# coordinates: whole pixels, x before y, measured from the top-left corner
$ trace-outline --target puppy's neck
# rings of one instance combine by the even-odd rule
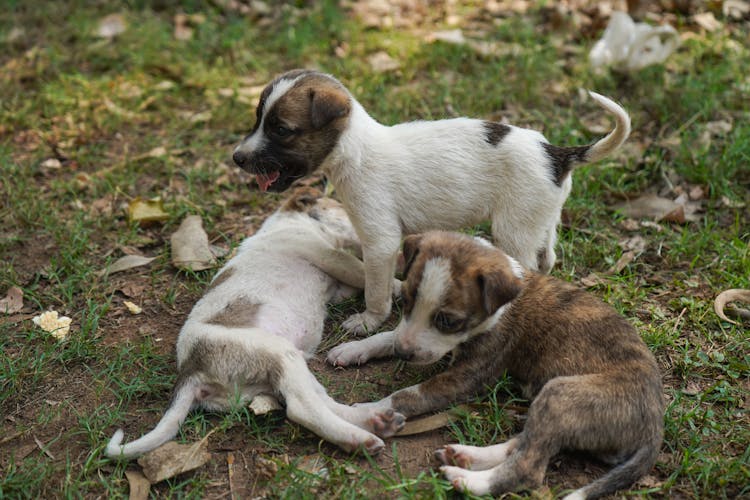
[[[374,152],[382,152],[381,144],[386,140],[387,128],[369,115],[360,103],[351,96],[352,107],[347,128],[342,133],[336,146],[326,160],[321,169],[326,176],[337,188],[346,191],[349,177],[358,177],[361,169],[366,167],[370,155]]]

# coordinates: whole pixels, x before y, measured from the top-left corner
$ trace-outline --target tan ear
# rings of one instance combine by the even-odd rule
[[[489,316],[496,312],[500,307],[514,299],[521,292],[521,281],[514,276],[502,271],[497,270],[495,271],[487,271],[477,276],[477,282],[480,290],[480,294],[484,311]]]
[[[282,210],[296,212],[303,212],[316,203],[317,200],[323,196],[321,191],[312,187],[302,187],[295,190],[289,198],[285,202],[282,207]]]
[[[350,108],[349,96],[343,91],[331,88],[319,89],[310,89],[311,109],[311,115],[310,117],[313,128],[320,129],[335,119],[348,115]]]
[[[417,234],[415,235],[410,235],[405,238],[403,242],[404,267],[402,275],[405,279],[418,253],[418,248],[422,238],[422,234]]]

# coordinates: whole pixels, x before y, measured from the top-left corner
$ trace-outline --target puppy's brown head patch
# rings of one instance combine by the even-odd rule
[[[450,276],[442,294],[442,303],[433,316],[434,327],[445,333],[465,331],[478,326],[505,304],[513,300],[522,290],[522,279],[516,275],[510,260],[502,251],[490,245],[479,243],[472,237],[456,233],[433,231],[405,241],[404,250],[405,258],[412,257],[408,273],[405,278],[402,293],[405,313],[409,314],[411,306],[419,292],[425,267],[428,262],[441,259],[450,263]]]
[[[235,151],[233,158],[240,167],[256,175],[261,190],[284,191],[296,180],[306,176],[318,169],[336,145],[340,135],[347,125],[351,107],[351,98],[342,84],[330,76],[307,70],[295,70],[280,76],[264,89],[259,102],[255,127]]]

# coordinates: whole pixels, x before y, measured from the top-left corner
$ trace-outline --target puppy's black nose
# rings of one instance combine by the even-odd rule
[[[403,360],[408,361],[409,361],[414,357],[414,353],[412,352],[408,352],[401,350],[397,345],[394,349],[396,357]]]
[[[234,162],[240,167],[244,167],[245,164],[247,160],[247,156],[240,151],[235,151],[232,157]]]

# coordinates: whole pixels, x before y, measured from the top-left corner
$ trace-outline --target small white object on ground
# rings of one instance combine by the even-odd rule
[[[71,318],[64,316],[59,316],[57,311],[51,310],[53,311],[46,311],[39,315],[32,318],[32,321],[41,328],[46,331],[51,333],[54,337],[60,340],[64,339],[68,334],[70,329]]]
[[[659,64],[672,54],[679,44],[679,34],[671,25],[652,26],[645,23],[635,23],[629,15],[623,12],[613,12],[608,25],[601,39],[596,42],[589,55],[590,62],[594,68],[600,68],[604,66],[611,66],[628,71],[636,71],[653,64]]]

